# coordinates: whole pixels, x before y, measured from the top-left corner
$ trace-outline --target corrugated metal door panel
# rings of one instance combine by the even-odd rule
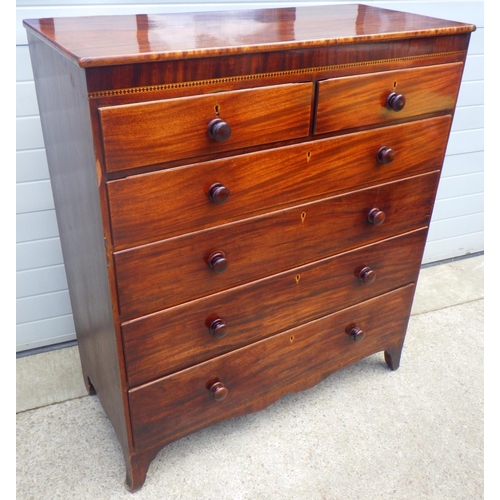
[[[39,149],[36,149],[16,152],[16,182],[25,182],[49,179],[49,173],[45,150],[43,147]]]
[[[479,172],[483,172],[484,158],[484,151],[478,151],[463,154],[461,155],[447,156],[444,162],[442,174],[442,178],[447,177],[451,177],[455,175],[462,175],[468,173]]]
[[[34,295],[17,299],[17,323],[22,323],[31,322],[63,315],[72,314],[68,290],[63,290],[40,295]]]
[[[455,115],[453,120],[452,131],[463,131],[473,129],[482,129],[484,126],[484,106],[471,106],[461,107],[456,110]]]
[[[17,272],[16,277],[16,297],[19,298],[29,297],[35,294],[43,294],[66,290],[68,286],[64,266],[64,264],[54,266],[37,268]]]
[[[23,213],[41,211],[54,209],[54,204],[51,185],[49,180],[43,180],[39,181],[27,182],[17,184],[16,203],[16,210],[18,214]]]
[[[428,243],[434,241],[441,239],[446,239],[484,231],[484,220],[483,213],[476,213],[474,214],[467,214],[463,216],[451,218],[433,222],[428,234]]]
[[[17,231],[16,239],[18,243],[56,237],[59,235],[58,230],[55,209],[42,211],[25,213],[16,215]]]
[[[22,243],[18,243],[16,246],[16,270],[19,271],[57,265],[63,263],[62,251],[59,237],[30,241]]]
[[[17,340],[17,350],[22,351],[69,341],[75,339],[75,328],[72,314],[65,315],[36,321],[18,324],[16,328]]]
[[[422,263],[426,264],[448,259],[455,258],[458,251],[461,256],[468,255],[484,251],[484,231],[479,231],[481,232],[472,233],[447,239],[441,239],[427,243],[424,253]]]
[[[462,196],[466,196],[470,194],[475,194],[484,192],[484,176],[483,172],[478,172],[474,173],[470,173],[443,178],[440,181],[438,189],[439,199],[456,198]]]
[[[440,211],[435,209],[432,218],[432,223],[439,221],[446,218],[445,213],[452,213],[457,217],[484,212],[484,193],[477,193],[469,195],[441,200],[437,201],[435,208],[439,207]]]

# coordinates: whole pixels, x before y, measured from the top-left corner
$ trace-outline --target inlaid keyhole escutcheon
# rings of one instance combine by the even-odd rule
[[[301,215],[301,219],[302,223],[304,223],[306,216],[306,212],[302,212]]]

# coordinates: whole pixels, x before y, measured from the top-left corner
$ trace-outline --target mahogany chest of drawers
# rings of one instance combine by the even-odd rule
[[[397,370],[471,33],[475,26],[359,5],[190,14],[122,16],[25,20],[84,377],[89,390],[97,393],[123,447],[128,488],[134,492],[142,486],[150,463],[165,444],[213,423],[262,409],[286,393],[310,388],[332,372],[382,350],[389,368]]]

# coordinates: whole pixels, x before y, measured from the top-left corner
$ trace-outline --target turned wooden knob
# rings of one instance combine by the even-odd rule
[[[224,320],[218,317],[217,318],[207,321],[207,325],[210,332],[215,338],[220,339],[226,336],[228,332],[228,327]]]
[[[374,225],[377,226],[381,225],[385,220],[385,213],[377,208],[372,208],[368,214],[368,221]]]
[[[215,383],[211,385],[210,389],[209,389],[215,401],[221,401],[226,398],[228,394],[228,390],[224,385],[222,382],[215,382]]]
[[[381,147],[377,153],[376,158],[378,162],[384,164],[382,165],[387,165],[393,162],[395,158],[395,151],[388,147],[385,146]]]
[[[222,273],[226,271],[228,267],[228,262],[226,258],[225,253],[221,251],[216,251],[211,254],[208,258],[208,264],[213,271],[218,274]]]
[[[354,327],[347,327],[346,332],[349,336],[351,340],[355,342],[359,342],[363,340],[365,337],[365,332],[360,328],[356,326],[352,326]]]
[[[218,205],[224,204],[228,199],[230,195],[230,191],[227,187],[220,183],[215,183],[210,186],[208,193],[209,199],[214,203]]]
[[[230,137],[231,133],[231,128],[229,124],[221,119],[217,118],[210,121],[208,125],[207,130],[209,137],[213,140],[219,142],[223,142],[227,141]]]
[[[366,284],[369,284],[376,280],[376,273],[370,267],[366,266],[359,271],[358,275],[358,279],[362,282]]]
[[[396,112],[400,111],[404,108],[406,103],[406,99],[404,95],[395,92],[391,92],[387,97],[386,102],[386,107]]]

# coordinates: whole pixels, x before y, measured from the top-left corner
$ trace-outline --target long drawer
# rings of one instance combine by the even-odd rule
[[[428,225],[431,216],[432,204],[439,178],[439,171],[349,193],[211,229],[114,253],[119,306],[122,320],[131,319],[240,284],[312,262],[340,252]],[[375,214],[380,217],[371,223],[369,218]]]
[[[311,386],[332,372],[373,353],[388,349],[403,340],[410,312],[414,286],[408,286],[285,332],[136,388],[129,391],[130,414],[135,448],[139,450],[159,443],[172,441],[190,432],[233,416],[250,412],[274,401],[286,393]],[[355,327],[365,333],[363,338],[353,336]]]
[[[451,116],[446,116],[372,130],[291,146],[145,174],[133,176],[109,182],[107,186],[114,244],[116,248],[120,249],[222,224],[277,208],[353,189],[376,184],[440,168],[444,157],[446,141],[451,123]]]
[[[214,93],[205,95],[142,103],[104,107],[99,109],[106,170],[114,171],[225,151],[301,137],[309,135],[312,97],[312,83],[298,83],[251,89]],[[222,120],[217,133],[213,120]]]
[[[122,324],[122,332],[128,384],[134,386],[191,366],[283,331],[387,292],[417,280],[427,232],[427,228],[418,230],[270,277],[154,314]]]
[[[319,134],[370,125],[386,123],[435,112],[454,109],[463,68],[463,63],[449,64],[384,72],[325,80],[318,83],[318,100],[316,116],[315,133]],[[403,108],[396,111],[389,107],[387,100],[391,94],[398,99],[393,105],[397,108],[406,100]]]

